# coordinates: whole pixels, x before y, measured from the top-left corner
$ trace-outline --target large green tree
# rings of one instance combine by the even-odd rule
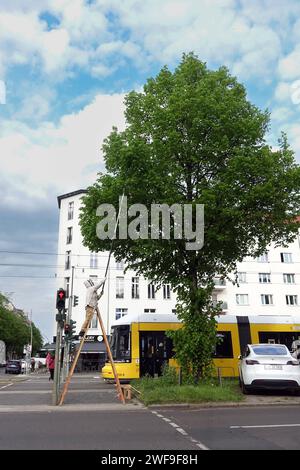
[[[256,256],[262,253],[270,243],[285,244],[295,237],[298,227],[295,217],[299,214],[300,192],[300,171],[285,135],[280,136],[278,150],[274,151],[265,141],[270,124],[269,111],[261,111],[247,99],[246,88],[235,79],[224,66],[212,71],[193,54],[183,55],[182,61],[173,73],[165,66],[156,77],[148,80],[142,92],[130,92],[125,99],[126,129],[120,133],[116,127],[104,142],[103,148],[106,170],[89,189],[84,199],[81,217],[81,226],[84,242],[93,251],[110,249],[110,240],[98,239],[96,228],[101,218],[95,212],[101,203],[109,203],[118,208],[120,194],[126,192],[128,206],[142,202],[149,210],[152,203],[163,204],[204,204],[205,212],[204,247],[200,250],[187,250],[185,240],[172,239],[116,239],[112,248],[116,258],[125,260],[130,268],[159,283],[169,282],[178,295],[180,316],[187,326],[178,331],[174,344],[188,344],[191,337],[202,338],[195,348],[195,340],[186,348],[185,363],[197,379],[209,364],[215,336],[206,335],[209,328],[214,330],[213,318],[219,309],[213,310],[210,299],[216,274],[226,277],[235,270],[237,262],[248,256]],[[177,358],[184,361],[177,350]]]
[[[24,345],[29,344],[31,337],[31,331],[30,324],[26,316],[20,312],[17,313],[8,309],[7,304],[8,300],[4,295],[0,294],[0,339],[4,341],[6,345],[6,349],[8,356],[15,355],[22,358]],[[42,336],[38,328],[32,322],[32,346],[33,348],[32,355],[42,347],[43,341]]]

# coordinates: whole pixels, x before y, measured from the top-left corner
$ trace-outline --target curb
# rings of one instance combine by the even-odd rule
[[[152,409],[170,409],[174,408],[185,409],[196,409],[219,408],[227,408],[250,407],[265,407],[276,406],[280,407],[285,406],[300,406],[300,401],[296,402],[295,401],[289,402],[266,402],[265,403],[261,402],[253,403],[245,402],[239,403],[241,402],[215,402],[199,403],[191,404],[193,403],[155,404],[147,405],[147,408]]]

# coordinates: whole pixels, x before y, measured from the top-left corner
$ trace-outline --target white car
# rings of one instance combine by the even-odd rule
[[[268,389],[285,390],[300,391],[300,368],[299,361],[293,357],[286,346],[281,344],[248,344],[243,355],[239,357],[239,381],[243,393],[246,394],[252,389]]]

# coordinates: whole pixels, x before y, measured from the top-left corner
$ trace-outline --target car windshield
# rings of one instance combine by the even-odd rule
[[[278,356],[283,355],[287,355],[287,351],[285,346],[273,345],[267,345],[263,346],[252,346],[252,348],[255,354],[258,355],[273,355]]]

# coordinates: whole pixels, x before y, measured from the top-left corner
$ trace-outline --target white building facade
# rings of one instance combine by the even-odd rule
[[[216,279],[215,289],[213,295],[213,300],[222,302],[223,314],[240,315],[284,315],[295,314],[300,316],[300,244],[298,236],[287,248],[270,246],[267,252],[258,259],[249,258],[238,264],[238,284],[233,284],[227,280]],[[108,257],[108,252],[92,253],[83,246],[79,223],[79,215],[82,198],[86,191],[80,190],[58,197],[59,215],[59,226],[57,276],[57,288],[62,287],[71,295],[73,277],[73,297],[78,296],[78,305],[72,307],[72,319],[77,321],[77,334],[85,317],[85,304],[86,290],[83,283],[87,278],[92,278],[95,283],[104,278]],[[104,293],[99,302],[99,307],[106,330],[109,334],[111,324],[117,319],[129,313],[136,314],[149,313],[168,314],[175,313],[176,297],[171,290],[170,285],[166,284],[159,289],[150,281],[129,270],[124,274],[124,265],[115,261],[112,256],[109,268]],[[95,317],[89,331],[89,335],[101,335],[101,330]]]
[[[287,247],[275,247],[273,244],[269,246],[265,254],[256,259],[248,258],[237,265],[237,275],[238,283],[234,285],[229,281],[225,281],[225,285],[221,286],[216,286],[215,293],[215,300],[224,301],[224,313],[228,313],[236,315],[299,315],[300,320],[300,246],[299,236]]]
[[[108,252],[91,253],[88,248],[83,246],[82,237],[79,224],[79,217],[82,198],[86,191],[79,190],[58,197],[59,215],[59,226],[57,272],[57,288],[63,287],[67,292],[67,297],[71,296],[73,290],[73,296],[78,296],[78,305],[74,306],[73,301],[71,317],[77,322],[76,327],[77,335],[85,316],[85,309],[86,289],[83,283],[90,278],[96,283],[101,281],[104,277],[108,259]],[[135,314],[148,313],[175,313],[176,297],[171,291],[170,285],[166,284],[159,289],[150,281],[130,270],[124,273],[125,264],[116,262],[112,255],[110,262],[104,292],[99,302],[99,307],[106,331],[109,333],[112,322],[130,312]],[[95,316],[88,333],[90,335],[101,335],[101,329]],[[72,276],[73,278],[73,289],[72,288]]]

